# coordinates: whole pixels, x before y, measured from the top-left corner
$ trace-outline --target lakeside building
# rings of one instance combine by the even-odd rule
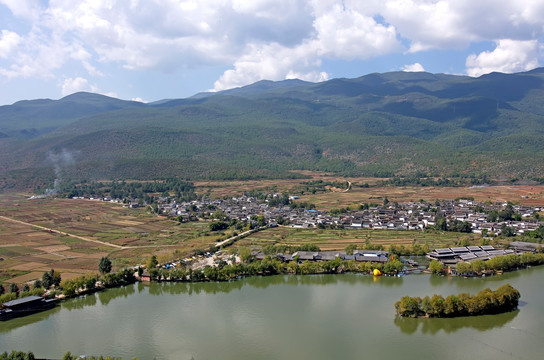
[[[511,254],[515,254],[519,255],[528,251],[513,249],[496,249],[490,245],[486,245],[482,246],[469,246],[463,247],[443,248],[435,249],[425,255],[431,260],[437,260],[441,262],[445,265],[454,265],[461,261],[470,262],[477,260],[487,260],[499,256],[505,256]],[[529,251],[534,253],[534,250]]]
[[[352,255],[348,255],[345,251],[298,251],[292,254],[293,255],[279,253],[271,256],[277,258],[278,258],[284,262],[288,262],[297,258],[299,262],[310,261],[310,262],[325,261],[331,261],[336,259],[345,260],[352,260],[364,262],[386,263],[388,260],[388,252],[379,250],[354,250]],[[252,255],[258,260],[264,259],[266,255],[261,252],[254,252]]]
[[[9,301],[2,304],[2,308],[0,311],[0,320],[6,320],[11,318],[23,316],[42,311],[55,307],[57,300],[55,299],[45,299],[39,296],[28,296],[25,297]]]
[[[527,242],[515,241],[510,243],[510,247],[514,249],[517,252],[536,252],[540,250],[538,249],[544,249],[544,244],[533,243]]]

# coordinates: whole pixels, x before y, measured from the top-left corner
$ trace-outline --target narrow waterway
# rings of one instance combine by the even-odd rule
[[[154,283],[150,285],[138,284],[67,301],[55,309],[27,317],[0,323],[0,350],[30,350],[40,357],[60,358],[65,351],[88,355],[98,354],[141,359],[364,359],[539,359],[544,352],[544,267],[536,267],[489,278],[470,279],[415,275],[400,278],[384,277],[376,278],[356,274],[334,275],[257,277],[226,283]],[[521,304],[518,311],[500,315],[450,319],[399,319],[395,318],[394,303],[404,295],[421,296],[437,293],[445,296],[462,292],[475,293],[487,287],[494,289],[508,282],[521,291]]]

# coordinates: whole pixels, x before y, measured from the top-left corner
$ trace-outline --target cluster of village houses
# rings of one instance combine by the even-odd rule
[[[165,198],[160,200],[159,209],[162,214],[189,220],[196,213],[205,213],[212,214],[219,210],[231,219],[250,222],[255,221],[256,216],[263,215],[268,226],[273,227],[278,226],[278,220],[294,228],[313,228],[321,226],[332,226],[338,228],[358,229],[363,228],[374,229],[419,230],[435,226],[438,217],[443,217],[450,223],[456,220],[470,224],[472,232],[500,235],[504,224],[513,229],[516,235],[535,230],[544,222],[536,219],[534,215],[544,208],[518,205],[513,205],[513,209],[520,221],[511,220],[496,222],[487,222],[487,213],[491,211],[499,212],[508,207],[507,203],[486,204],[469,200],[443,201],[439,203],[413,202],[399,204],[393,203],[381,206],[370,206],[366,209],[346,212],[334,215],[328,211],[308,209],[284,205],[278,206],[269,206],[270,199],[281,194],[271,194],[264,200],[246,196],[235,197],[226,199],[203,199],[180,203],[170,202]],[[540,245],[520,242],[512,242],[518,246],[507,250],[495,249],[491,246],[473,246],[432,250],[427,257],[451,264],[461,261],[485,260],[493,257],[528,251],[535,252]],[[282,261],[290,261],[294,256],[298,256],[299,260],[320,261],[338,259],[379,262],[387,261],[387,252],[356,250],[351,256],[343,252],[300,252],[292,255],[283,255]],[[291,201],[296,201],[297,197],[291,197]],[[264,255],[256,253],[257,258]]]
[[[312,228],[320,226],[330,226],[355,229],[361,228],[378,229],[409,230],[422,230],[436,225],[437,216],[442,216],[449,222],[456,220],[469,223],[473,232],[500,235],[501,228],[504,223],[513,229],[515,234],[519,235],[525,232],[535,230],[544,222],[538,221],[533,217],[534,213],[540,211],[541,207],[534,207],[517,205],[513,206],[514,211],[521,215],[521,221],[488,222],[486,211],[500,211],[506,208],[506,203],[485,204],[468,200],[450,201],[443,201],[438,204],[432,204],[424,202],[413,202],[398,204],[389,204],[382,206],[372,206],[364,210],[354,211],[333,215],[328,211],[306,209],[287,206],[268,206],[268,200],[260,200],[252,197],[242,196],[228,199],[205,199],[179,203],[173,202],[160,204],[160,212],[166,215],[177,216],[189,219],[193,213],[190,209],[195,209],[199,212],[207,212],[220,211],[230,218],[242,221],[254,221],[255,216],[261,215],[265,217],[268,226],[273,227],[277,226],[278,219],[283,219],[287,225],[296,228]],[[277,194],[269,196],[281,196]]]

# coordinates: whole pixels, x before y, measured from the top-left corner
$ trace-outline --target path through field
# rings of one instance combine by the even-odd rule
[[[20,224],[33,227],[50,232],[79,239],[80,240],[97,243],[103,245],[112,247],[120,249],[124,249],[125,247],[118,245],[105,242],[97,240],[91,239],[77,235],[72,234],[46,227],[29,223],[14,219],[3,216],[0,216],[0,220],[2,220]]]

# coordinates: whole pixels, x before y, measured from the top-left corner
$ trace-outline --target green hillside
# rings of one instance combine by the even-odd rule
[[[37,100],[24,100],[8,106],[0,106],[0,132],[18,138],[28,139],[51,131],[60,126],[68,124],[76,120],[92,115],[121,109],[132,108],[141,108],[145,105],[138,102],[126,101],[91,93],[85,93],[82,92],[67,96],[57,101],[47,99]]]
[[[59,100],[33,100],[0,107],[0,186],[5,188],[25,186],[48,186],[57,177],[73,181],[122,178],[147,179],[171,176],[193,179],[282,178],[297,176],[292,170],[320,170],[355,176],[412,176],[416,175],[449,176],[483,176],[509,178],[544,177],[544,139],[544,69],[537,69],[526,73],[510,74],[493,73],[477,78],[439,74],[398,72],[368,75],[355,79],[334,79],[320,84],[288,79],[280,82],[262,81],[245,87],[218,93],[203,93],[187,99],[166,100],[146,105],[114,99],[94,94],[78,93]]]

